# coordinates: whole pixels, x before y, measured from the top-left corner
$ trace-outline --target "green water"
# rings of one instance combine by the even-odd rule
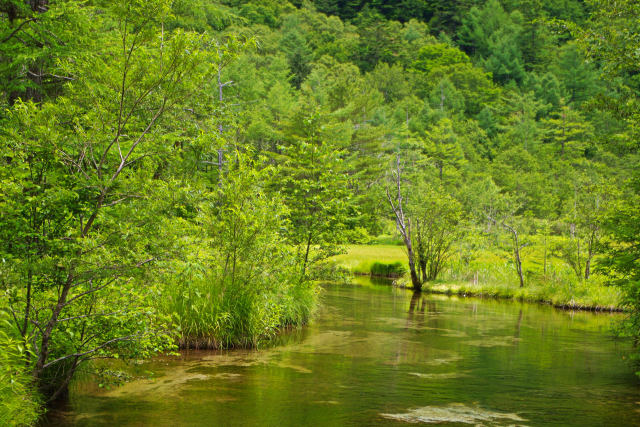
[[[285,334],[272,345],[259,351],[189,352],[178,358],[163,358],[137,366],[133,372],[141,378],[113,390],[100,390],[88,382],[75,384],[68,407],[53,414],[51,424],[128,426],[219,425],[309,426],[332,425],[405,425],[409,422],[438,422],[447,425],[640,425],[640,384],[623,358],[628,346],[611,338],[608,331],[613,315],[561,311],[545,306],[489,300],[463,299],[426,295],[415,298],[407,291],[369,284],[362,286],[324,286],[322,308],[311,325]]]

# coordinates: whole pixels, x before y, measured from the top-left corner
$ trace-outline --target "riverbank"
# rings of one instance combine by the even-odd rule
[[[512,285],[493,285],[485,283],[478,284],[470,283],[437,282],[430,284],[425,284],[422,291],[428,293],[471,297],[509,299],[518,301],[538,303],[551,305],[557,308],[575,310],[621,312],[625,310],[619,304],[620,296],[615,288],[597,286],[591,287],[586,285],[579,288],[575,287],[571,290],[560,289],[549,283],[532,284],[522,288]],[[398,280],[393,281],[394,286],[410,288],[410,280],[404,277]]]
[[[357,275],[370,275],[373,264],[378,263],[391,264],[399,262],[406,266],[407,262],[407,257],[406,252],[403,246],[391,244],[385,244],[381,245],[345,245],[346,252],[330,259],[342,269],[346,270],[352,274]]]
[[[618,288],[606,285],[603,277],[593,274],[589,281],[579,280],[566,269],[557,266],[546,274],[538,274],[531,266],[527,265],[529,273],[525,287],[521,288],[517,282],[515,271],[510,271],[507,259],[502,258],[499,254],[481,253],[477,260],[470,262],[468,270],[464,271],[459,260],[453,260],[450,267],[444,271],[440,280],[424,284],[423,292],[439,294],[508,299],[546,304],[565,309],[596,311],[623,311],[622,294]],[[391,263],[402,262],[405,267],[407,263],[404,248],[398,245],[348,245],[346,253],[335,257],[331,260],[339,267],[355,275],[371,275],[371,267],[376,263]],[[401,277],[393,279],[395,286],[410,288],[410,278],[406,274]]]

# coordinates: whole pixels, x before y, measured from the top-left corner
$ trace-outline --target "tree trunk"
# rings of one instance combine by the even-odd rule
[[[41,64],[32,64],[27,71],[26,78],[32,82],[35,87],[26,87],[24,90],[14,91],[8,94],[8,100],[10,105],[14,105],[19,98],[25,101],[31,100],[37,103],[41,102],[43,98],[42,87],[42,76],[45,71],[41,68]],[[32,12],[39,14],[47,11],[49,0],[28,0],[24,2],[30,7]],[[42,46],[41,41],[36,41],[38,46]]]
[[[407,249],[409,265],[410,274],[412,283],[412,286],[415,291],[421,291],[422,284],[416,272],[414,254],[412,246],[410,239],[405,239],[405,244]]]
[[[514,248],[513,246],[514,254],[514,259],[519,279],[520,287],[523,288],[524,286],[524,281],[522,269],[522,263],[520,253],[521,246],[519,242],[519,238],[517,230],[513,227],[509,225],[502,221],[501,225],[512,233],[512,237]]]
[[[543,268],[543,272],[546,279],[547,271],[547,237],[546,232],[545,230],[544,243],[544,253]]]
[[[521,288],[525,287],[524,286],[524,282],[522,268],[522,264],[520,254],[520,248],[518,234],[516,230],[512,227],[508,227],[513,234],[514,250],[514,257],[517,271]]]
[[[411,219],[406,217],[403,209],[402,180],[402,169],[399,156],[396,156],[396,168],[392,173],[394,180],[395,194],[393,197],[388,187],[386,191],[387,198],[395,217],[396,228],[403,238],[407,251],[410,274],[413,289],[416,291],[421,291],[422,284],[416,271],[415,258],[412,243]]]
[[[57,325],[59,316],[66,304],[67,296],[73,282],[74,281],[70,273],[65,282],[55,307],[53,308],[51,317],[48,322],[42,334],[42,336],[40,348],[37,354],[37,360],[34,367],[33,376],[36,382],[40,382],[46,361],[49,355],[49,346],[52,333]]]
[[[519,251],[519,247],[517,243],[517,237],[516,239],[516,245],[514,249],[514,252],[517,270],[519,278],[520,286],[522,289],[524,286],[524,282],[522,268],[521,260]]]
[[[426,262],[425,260],[420,260],[419,263],[419,269],[421,274],[422,280],[423,283],[427,281],[428,279],[427,271]]]
[[[309,254],[312,241],[312,232],[309,232],[309,233],[306,244],[305,255],[303,263],[302,274],[302,275],[303,280],[306,274],[306,269],[307,267]]]
[[[588,280],[590,276],[590,267],[591,261],[593,257],[593,248],[596,237],[596,234],[597,230],[593,230],[591,235],[590,238],[588,246],[588,253],[587,258],[585,264],[584,276],[585,280]]]
[[[403,223],[403,238],[407,251],[410,274],[413,289],[418,292],[421,291],[422,283],[419,279],[416,269],[415,260],[415,256],[411,239],[411,222],[409,218],[405,227]]]
[[[588,280],[590,276],[590,269],[591,255],[589,255],[589,257],[586,261],[585,270],[585,274],[584,276],[585,280]]]

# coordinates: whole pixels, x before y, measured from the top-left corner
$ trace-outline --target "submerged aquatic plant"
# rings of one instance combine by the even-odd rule
[[[455,403],[445,406],[428,406],[411,410],[405,413],[395,414],[380,414],[386,418],[401,421],[416,423],[420,422],[425,423],[457,423],[472,424],[476,425],[482,422],[486,422],[511,421],[522,422],[527,420],[515,414],[511,413],[504,413],[483,409],[477,406],[472,407],[459,403]]]

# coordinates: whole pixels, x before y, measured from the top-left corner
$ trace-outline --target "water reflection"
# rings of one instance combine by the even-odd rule
[[[425,312],[428,314],[434,314],[438,312],[435,300],[427,298],[427,295],[421,292],[413,292],[410,300],[408,314],[408,321],[411,322],[416,321],[416,325],[421,326],[425,326]]]
[[[59,412],[53,424],[60,425],[295,425],[400,425],[407,422],[454,424],[608,425],[614,419],[619,425],[640,425],[638,381],[621,358],[626,348],[606,335],[611,316],[577,312],[573,315],[544,306],[433,296],[364,282],[359,286],[326,286],[323,295],[323,308],[312,325],[285,333],[271,345],[260,350],[187,352],[179,358],[161,358],[134,367],[132,374],[139,379],[123,387],[107,391],[98,389],[91,383],[74,383],[71,403],[66,412]]]
[[[424,315],[425,305],[423,295],[421,292],[414,292],[411,297],[408,313],[408,322],[412,322],[414,319],[414,313],[418,312],[422,316],[419,316],[423,321],[424,324]]]
[[[522,323],[523,312],[522,307],[519,311],[518,319],[516,325],[514,336],[514,338],[519,338],[520,334],[521,323]]]

